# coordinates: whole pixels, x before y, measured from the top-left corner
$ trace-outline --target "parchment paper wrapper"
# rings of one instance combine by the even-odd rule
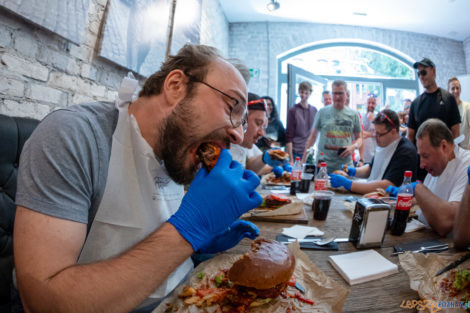
[[[403,254],[399,255],[400,264],[409,276],[410,282],[410,288],[417,291],[422,300],[443,301],[460,301],[458,294],[456,299],[448,296],[449,292],[442,292],[440,288],[440,284],[443,278],[447,278],[451,271],[448,271],[436,277],[435,276],[437,272],[463,255],[461,254],[439,254],[431,253],[427,254],[406,252]],[[458,312],[464,312],[464,310],[460,308],[445,308],[443,306],[439,312],[447,312],[451,313]],[[466,269],[470,267],[470,261],[469,259],[455,268],[455,270]]]
[[[288,183],[275,183],[268,181],[276,176],[271,172],[261,177],[260,184],[263,185],[271,185],[286,186],[290,186],[290,182]]]
[[[296,198],[291,198],[292,202],[288,204],[284,205],[277,209],[273,210],[267,210],[259,208],[257,208],[246,213],[242,215],[242,218],[248,218],[252,216],[276,216],[291,215],[295,215],[301,213],[303,209],[304,203]]]
[[[288,246],[294,254],[296,258],[296,266],[294,274],[298,283],[304,287],[306,292],[302,296],[315,302],[314,305],[304,303],[294,298],[289,298],[285,299],[280,297],[267,304],[249,310],[248,313],[285,313],[289,308],[291,312],[301,313],[320,312],[327,312],[340,313],[349,292],[349,291],[327,275],[311,262],[307,255],[303,253],[297,243],[293,243]],[[202,263],[192,272],[188,281],[176,288],[174,292],[157,307],[152,313],[209,313],[220,312],[219,306],[215,305],[208,307],[198,307],[194,305],[186,305],[181,298],[180,300],[177,296],[187,284],[196,288],[201,282],[197,277],[198,272],[202,272],[211,277],[218,273],[221,269],[229,268],[241,255],[235,255],[221,254],[212,259]],[[288,293],[295,293],[296,289],[289,286]]]

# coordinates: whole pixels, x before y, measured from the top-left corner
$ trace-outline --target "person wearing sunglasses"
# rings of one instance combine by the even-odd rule
[[[461,148],[454,143],[453,137],[451,132],[445,124],[440,119],[429,119],[422,124],[418,130],[417,135],[417,146],[420,159],[420,167],[425,169],[428,173],[423,183],[413,185],[415,199],[420,208],[417,212],[420,221],[430,226],[440,235],[444,236],[451,232],[467,182],[467,169],[470,164],[470,151]],[[396,195],[397,187],[392,187],[385,189],[392,195]]]
[[[346,174],[341,168],[337,174],[330,174],[330,180],[331,186],[337,188],[342,187],[353,192],[363,194],[375,191],[378,187],[384,189],[388,186],[399,186],[402,182],[405,170],[411,170],[415,176],[416,171],[417,157],[416,149],[410,141],[399,134],[399,121],[398,116],[393,110],[385,109],[377,114],[372,122],[376,134],[375,139],[377,146],[375,150],[375,154],[371,162],[357,168],[349,167]],[[367,182],[360,182],[350,179],[344,176],[363,178],[367,178]]]
[[[421,95],[414,99],[411,105],[409,115],[407,136],[410,141],[416,144],[416,140],[415,136],[417,130],[423,122],[430,118],[437,118],[443,121],[452,132],[453,138],[457,138],[460,133],[460,127],[461,119],[456,100],[448,91],[437,86],[436,79],[436,68],[434,62],[427,58],[424,58],[420,61],[414,63],[413,67],[417,70],[417,74],[421,83],[425,90]],[[418,175],[418,179],[423,180],[426,174],[424,170],[419,170]]]
[[[77,105],[53,112],[42,121],[24,146],[18,171],[17,204],[14,233],[14,254],[18,289],[27,311],[130,312],[137,308],[141,312],[149,312],[183,280],[194,267],[190,256],[196,252],[213,253],[231,248],[245,237],[254,238],[260,233],[254,224],[238,219],[242,214],[260,205],[263,199],[255,190],[260,181],[257,175],[233,160],[228,148],[230,144],[241,144],[247,124],[246,115],[247,91],[245,82],[239,72],[214,47],[186,44],[178,53],[167,58],[160,69],[146,80],[137,98],[133,97],[139,82],[131,77],[124,78],[116,102],[102,102]],[[209,172],[196,156],[197,149],[208,141],[222,147],[216,166]],[[184,184],[191,184],[185,194]]]

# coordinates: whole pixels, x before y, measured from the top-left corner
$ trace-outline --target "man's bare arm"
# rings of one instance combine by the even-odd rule
[[[413,143],[415,143],[415,130],[408,127],[407,137],[409,141],[410,140]]]
[[[371,168],[369,164],[367,164],[360,167],[357,167],[356,170],[355,177],[362,178],[367,178],[370,176]]]
[[[457,138],[460,134],[460,123],[459,123],[457,124],[456,124],[451,127],[451,131],[453,136],[453,138]]]
[[[459,203],[455,201],[451,202],[446,201],[440,198],[430,191],[427,187],[422,184],[417,184],[415,190],[415,196],[417,203],[420,207],[429,224],[439,235],[444,236],[448,234],[452,229]]]
[[[192,247],[177,231],[172,225],[167,223],[128,251],[112,259],[84,265],[77,265],[76,262],[86,237],[86,224],[79,223],[52,217],[18,206],[16,215],[14,233],[15,265],[19,291],[24,305],[29,312],[129,312],[145,299],[186,259],[193,253]]]
[[[339,156],[345,158],[351,156],[349,155],[353,155],[356,148],[359,149],[362,145],[362,130],[361,132],[355,133],[354,134],[355,140],[357,141],[351,145],[346,147],[346,148]]]
[[[308,149],[314,145],[316,141],[318,133],[318,130],[314,128],[310,134],[306,142],[305,149],[302,158],[302,163],[305,163],[307,157]]]
[[[470,186],[467,185],[460,204],[454,223],[454,243],[457,248],[465,248],[470,245],[470,228],[468,224],[470,220]]]
[[[379,181],[365,182],[357,182],[353,181],[351,187],[351,191],[357,193],[361,194],[365,194],[370,192],[374,192],[379,188],[385,189],[390,185],[394,185],[392,182],[386,179],[384,179]]]
[[[268,173],[272,171],[272,167],[264,163],[262,159],[263,155],[262,154],[260,155],[251,157],[247,159],[246,164],[246,169],[251,170],[257,174],[260,175]]]
[[[288,153],[289,157],[289,163],[292,164],[294,163],[295,159],[293,157],[293,146],[292,142],[287,142],[286,145],[286,152]]]

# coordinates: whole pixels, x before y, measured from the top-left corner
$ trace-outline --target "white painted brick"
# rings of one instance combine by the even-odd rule
[[[28,101],[22,101],[20,102],[12,100],[5,100],[3,105],[0,109],[0,113],[11,116],[28,117],[37,119],[41,120],[45,116],[51,111],[50,107],[46,105],[39,105],[34,102]]]
[[[109,0],[96,0],[96,3],[100,5],[101,6],[105,7],[108,1]]]
[[[21,32],[17,32],[13,33],[14,39],[14,47],[17,52],[21,55],[26,56],[30,59],[34,59],[38,51],[38,44],[33,36],[29,33],[24,31],[19,31]]]
[[[72,98],[72,104],[78,104],[82,103],[95,102],[96,100],[91,97],[90,96],[77,93],[75,93]]]
[[[42,85],[34,84],[32,84],[30,90],[28,94],[28,98],[40,101],[49,103],[58,104],[65,101],[65,95],[62,91]]]
[[[51,87],[53,87],[68,90],[76,90],[77,88],[77,84],[78,78],[73,76],[58,72],[51,72],[49,80],[47,84]]]
[[[0,56],[1,60],[1,66],[7,67],[10,71],[18,73],[23,75],[29,77],[42,81],[46,81],[48,77],[49,72],[48,68],[44,66],[37,63],[33,63],[24,59],[6,53]]]
[[[67,65],[66,69],[66,73],[73,75],[78,75],[80,72],[80,67],[75,59],[72,59],[70,58]]]
[[[115,101],[118,94],[119,93],[115,90],[108,90],[106,94],[105,100],[108,101]]]
[[[70,55],[79,59],[86,62],[90,62],[93,56],[93,49],[89,47],[82,45],[79,46],[72,44],[70,46]]]
[[[103,98],[105,96],[106,92],[106,87],[104,86],[93,83],[86,82],[80,79],[78,79],[78,85],[77,87],[80,92],[90,94],[90,96]]]
[[[9,46],[12,40],[11,36],[11,32],[6,28],[2,27],[0,27],[0,47],[5,47]]]
[[[0,77],[0,93],[3,94],[10,96],[17,97],[22,97],[24,94],[24,88],[25,90],[24,82],[6,77]]]
[[[96,81],[97,79],[97,69],[94,67],[86,63],[83,63],[81,66],[80,76],[84,78],[90,79]]]

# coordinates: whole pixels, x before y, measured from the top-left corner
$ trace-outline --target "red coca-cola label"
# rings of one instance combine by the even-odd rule
[[[408,194],[399,194],[397,197],[396,208],[394,209],[399,210],[405,210],[403,211],[409,210],[411,209],[413,196]]]
[[[302,172],[298,171],[292,171],[291,176],[291,180],[295,181],[299,181],[301,180],[301,176]]]
[[[315,180],[315,186],[314,190],[327,190],[327,180],[320,179],[316,179],[318,180]]]

